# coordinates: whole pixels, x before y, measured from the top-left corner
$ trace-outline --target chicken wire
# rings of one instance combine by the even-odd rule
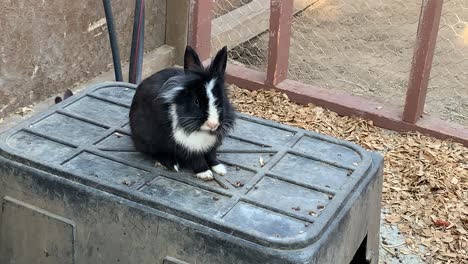
[[[425,111],[432,115],[437,115],[444,119],[462,124],[468,127],[468,0],[445,0],[440,25],[431,75],[426,102]]]
[[[224,45],[228,45],[230,49],[228,54],[230,62],[239,63],[250,68],[261,70],[265,70],[267,53],[268,39],[264,33],[268,31],[269,23],[269,0],[218,0],[214,2],[213,10],[212,37],[212,53]]]
[[[404,101],[420,11],[420,2],[401,0],[320,0],[311,1],[312,5],[304,10],[296,13],[293,18],[289,64],[289,78],[318,86],[337,89],[374,99],[377,98],[384,102],[389,102],[402,106]],[[229,58],[252,68],[266,71],[268,42],[268,32],[265,32],[231,49]]]
[[[345,92],[402,108],[404,105],[421,9],[422,1],[390,0],[318,0],[302,11],[295,10],[291,31],[291,41],[288,78],[321,87]],[[468,0],[445,0],[439,35],[429,88],[425,112],[464,124],[468,124],[468,73],[468,28],[467,24]],[[258,18],[247,20],[235,15],[235,11],[260,13],[261,8],[269,16],[269,0],[216,0],[214,4],[214,22],[221,17],[230,18],[222,23],[213,23],[213,31],[231,31],[229,38],[220,39],[213,35],[212,43],[218,41],[218,47],[224,43],[230,47],[229,58],[232,62],[242,64],[249,68],[266,72],[268,47],[268,24],[262,24],[263,30],[259,30]],[[227,24],[236,19],[242,21],[242,26],[234,27]],[[259,33],[247,39],[240,37],[248,31]]]
[[[217,1],[213,1],[213,18],[217,18],[218,17],[226,14],[238,8],[251,2],[253,1],[251,0],[215,0]]]
[[[420,1],[392,0],[321,0],[311,7],[295,16],[292,28],[292,36],[290,56],[289,78],[325,88],[342,90],[352,94],[366,97],[370,99],[400,106],[404,103],[421,7]]]

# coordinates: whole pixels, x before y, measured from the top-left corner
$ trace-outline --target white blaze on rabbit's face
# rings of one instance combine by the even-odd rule
[[[205,85],[207,97],[208,99],[208,117],[204,124],[202,125],[201,130],[210,131],[215,131],[219,126],[219,114],[218,110],[216,106],[216,99],[213,94],[213,88],[215,87],[216,83],[216,79],[213,79]]]
[[[173,130],[173,137],[175,141],[189,150],[197,152],[203,152],[211,149],[217,140],[217,136],[209,132],[216,131],[220,124],[219,117],[219,113],[216,104],[216,99],[213,93],[213,90],[216,84],[216,79],[211,79],[205,86],[206,95],[208,100],[207,113],[207,118],[201,127],[199,131],[189,133],[179,126],[178,121],[177,107],[176,104],[171,104],[170,113]],[[180,89],[181,88],[176,87],[164,96],[168,98],[174,98]]]

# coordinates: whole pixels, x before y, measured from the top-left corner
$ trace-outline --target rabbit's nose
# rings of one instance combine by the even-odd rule
[[[211,132],[212,131],[216,130],[219,126],[219,123],[218,122],[208,121],[207,120],[206,124],[209,129],[210,127]]]

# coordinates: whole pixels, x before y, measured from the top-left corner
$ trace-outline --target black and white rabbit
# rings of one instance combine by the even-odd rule
[[[234,110],[228,98],[224,83],[227,60],[227,47],[221,49],[207,68],[203,67],[198,55],[189,45],[185,50],[184,69],[171,68],[160,71],[145,79],[137,88],[130,110],[130,125],[134,144],[136,149],[151,156],[166,167],[177,171],[181,168],[192,169],[198,178],[205,180],[213,180],[213,171],[221,175],[227,174],[226,167],[217,159],[216,152],[226,134],[232,129],[235,119]]]

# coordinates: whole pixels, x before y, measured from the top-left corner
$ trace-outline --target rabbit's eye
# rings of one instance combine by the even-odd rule
[[[198,106],[199,106],[199,102],[198,98],[195,98],[194,101],[195,105]]]

